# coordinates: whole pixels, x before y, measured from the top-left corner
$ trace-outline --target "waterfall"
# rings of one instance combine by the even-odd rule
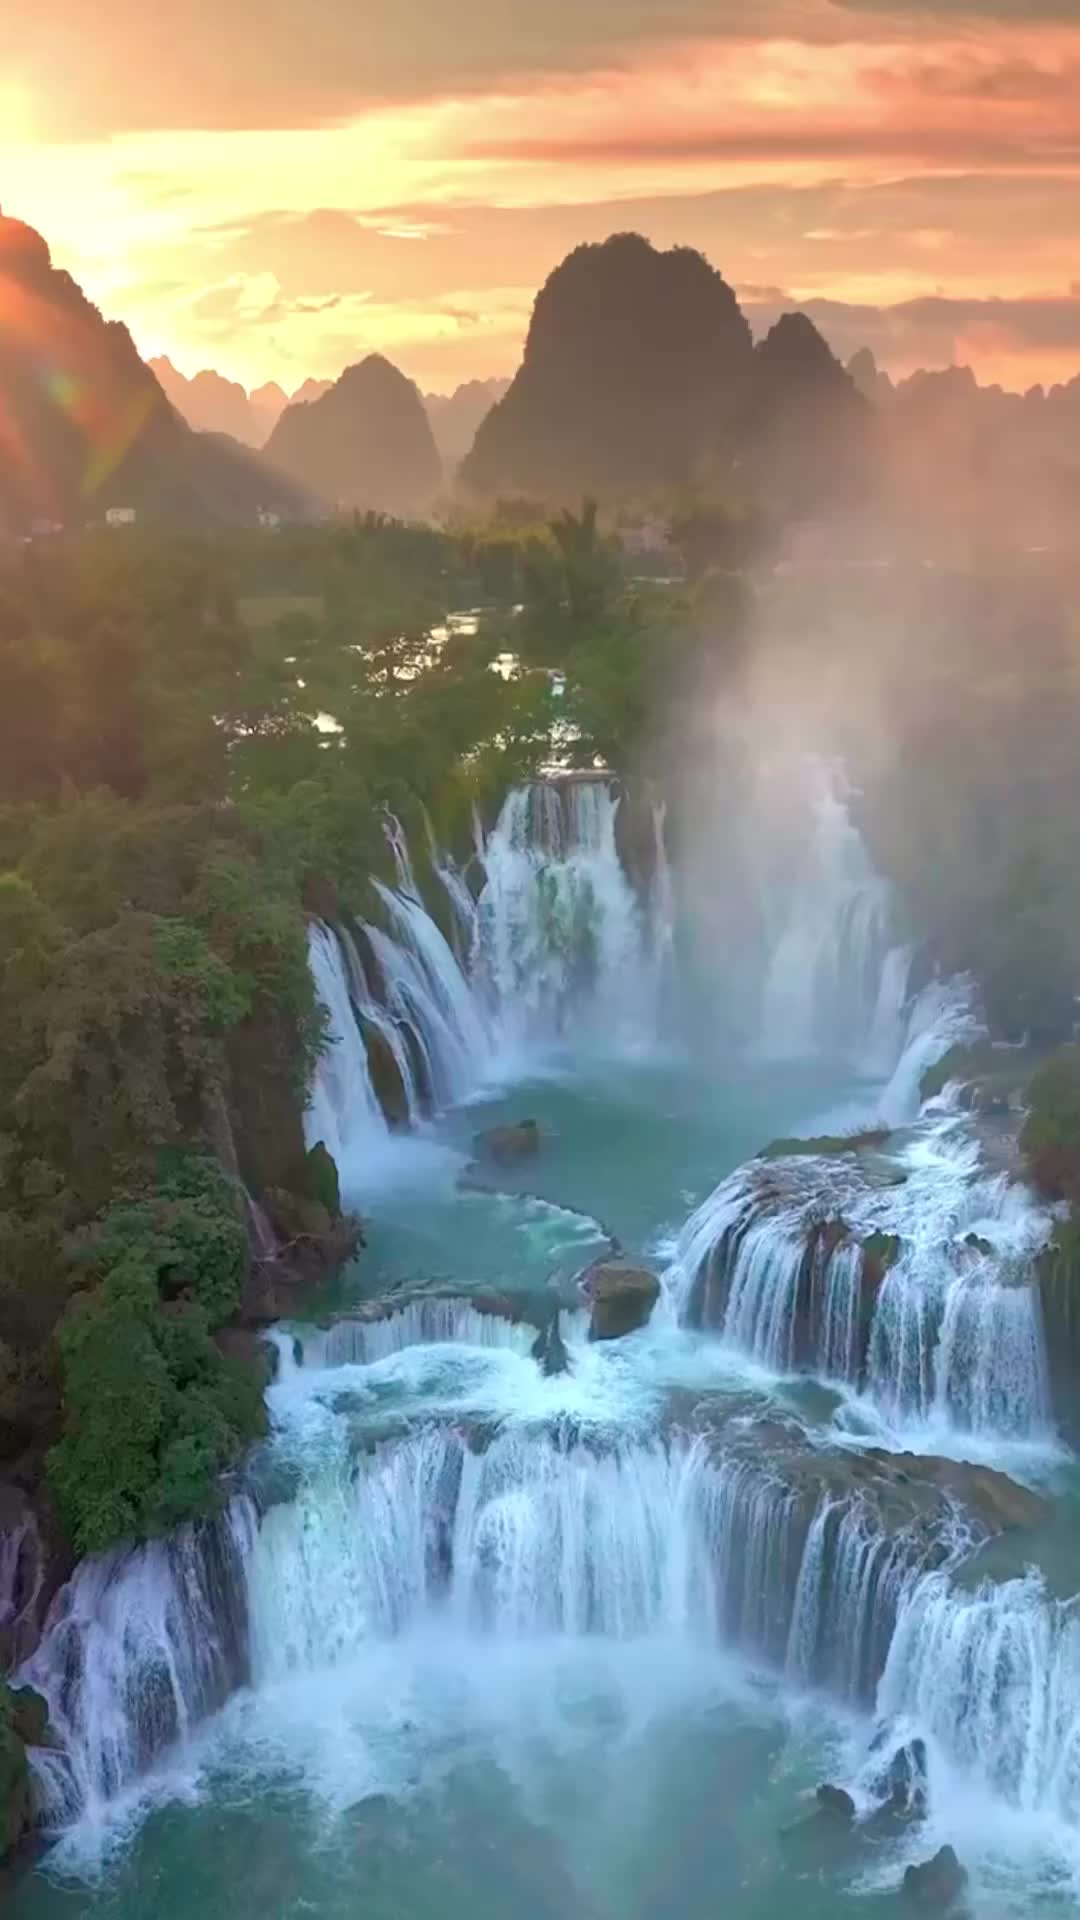
[[[957,975],[944,982],[932,982],[916,997],[910,1008],[903,1034],[903,1044],[889,1080],[878,1101],[878,1112],[885,1125],[899,1127],[916,1118],[921,1104],[921,1082],[928,1069],[940,1062],[953,1046],[973,1043],[984,1031],[973,1009],[974,985],[967,976]]]
[[[954,1587],[944,1574],[929,1575],[912,1587],[903,1604],[877,1697],[882,1717],[915,1727],[931,1744],[931,1767],[939,1761],[984,1799],[996,1798],[1027,1814],[1051,1815],[1074,1829],[1080,1821],[1080,1619],[1076,1601],[1057,1602],[1034,1573],[1021,1579],[968,1591]]]
[[[395,1311],[374,1319],[340,1318],[321,1336],[304,1338],[305,1362],[310,1351],[314,1363],[326,1367],[372,1364],[412,1346],[436,1343],[488,1348],[506,1348],[527,1356],[538,1338],[538,1328],[525,1321],[514,1321],[505,1314],[481,1311],[465,1298],[418,1298]]]
[[[911,955],[894,937],[895,910],[890,890],[876,873],[840,794],[837,772],[819,761],[808,761],[810,831],[794,876],[784,881],[779,904],[765,915],[772,924],[761,1003],[758,1053],[770,1059],[798,1059],[820,1055],[847,1060],[872,1076],[889,1072],[897,1056]]]
[[[475,975],[495,1018],[501,1045],[511,1053],[561,1045],[572,1032],[579,1043],[617,1049],[655,1042],[657,1025],[655,939],[648,907],[639,900],[621,864],[615,835],[620,800],[607,778],[591,777],[535,782],[510,792],[483,852],[487,879],[478,903],[473,963]],[[662,903],[670,924],[670,897]]]
[[[490,1039],[472,991],[448,943],[419,900],[374,883],[387,910],[396,936],[392,940],[371,926],[366,929],[383,970],[389,1004],[414,1022],[429,1063],[436,1105],[449,1106],[474,1091],[490,1059]]]
[[[322,1475],[267,1515],[252,1559],[253,1662],[257,1681],[354,1658],[370,1638],[407,1631],[435,1613],[460,1632],[511,1640],[549,1634],[600,1635],[623,1639],[664,1631],[742,1648],[807,1684],[827,1683],[851,1699],[873,1697],[905,1585],[920,1576],[932,1547],[932,1532],[890,1534],[863,1499],[802,1493],[758,1460],[716,1459],[704,1437],[591,1446],[556,1432],[507,1431],[486,1446],[473,1446],[455,1429],[434,1427],[384,1444],[353,1469]]]
[[[82,1562],[52,1603],[39,1647],[17,1674],[17,1682],[34,1687],[48,1701],[50,1725],[61,1743],[59,1750],[33,1750],[46,1827],[56,1830],[81,1814],[97,1811],[134,1782],[166,1747],[181,1739],[248,1677],[246,1574],[256,1531],[256,1511],[249,1500],[238,1496],[219,1520],[186,1526],[167,1539]]]
[[[326,1046],[317,1063],[305,1118],[305,1134],[310,1146],[323,1142],[344,1175],[361,1162],[365,1152],[387,1140],[389,1128],[372,1083],[366,1049],[353,1006],[342,948],[334,933],[322,923],[311,923],[308,940],[309,963],[318,998],[327,1013]]]
[[[388,1049],[401,1084],[410,1123],[415,1125],[424,1113],[423,1091],[418,1087],[415,1065],[401,1025],[371,990],[354,935],[347,925],[337,930],[347,963],[350,993],[362,1031],[373,1030]]]
[[[913,1421],[968,1433],[1036,1441],[1050,1438],[1053,1426],[1035,1262],[1051,1223],[1026,1190],[980,1168],[978,1142],[961,1120],[946,1119],[897,1152],[892,1178],[854,1152],[752,1163],[729,1176],[686,1224],[666,1284],[684,1323],[713,1329],[732,1345],[779,1373],[810,1372],[859,1388],[897,1427]]]

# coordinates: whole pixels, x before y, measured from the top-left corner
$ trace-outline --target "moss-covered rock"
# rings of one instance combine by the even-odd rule
[[[883,1150],[890,1137],[890,1128],[874,1128],[846,1135],[784,1138],[776,1139],[763,1149],[758,1158],[767,1160],[803,1157],[830,1157]]]
[[[26,1750],[26,1743],[20,1730],[20,1711],[16,1697],[4,1682],[0,1680],[0,1859],[10,1856],[29,1832],[32,1824],[31,1779]]]
[[[480,1159],[491,1161],[500,1166],[511,1166],[535,1157],[540,1150],[541,1138],[538,1123],[532,1119],[526,1119],[516,1124],[499,1126],[478,1133],[474,1139],[474,1149]]]
[[[1080,1047],[1072,1045],[1062,1048],[1043,1063],[1033,1075],[1028,1088],[1028,1114],[1019,1144],[1029,1175],[1046,1197],[1080,1202]]]
[[[878,1292],[887,1275],[899,1258],[902,1244],[899,1236],[879,1231],[869,1236],[861,1242],[863,1254],[863,1275],[864,1287],[873,1296]]]
[[[338,1170],[333,1157],[323,1142],[319,1141],[307,1153],[304,1165],[304,1195],[324,1209],[331,1222],[339,1220],[342,1210]]]

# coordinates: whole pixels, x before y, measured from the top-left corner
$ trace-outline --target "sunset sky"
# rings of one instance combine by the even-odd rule
[[[699,246],[735,286],[757,328],[788,303],[807,305],[839,353],[868,343],[891,370],[961,360],[1015,388],[1080,372],[1080,0],[602,0],[141,0],[39,0],[6,38],[0,78],[0,204],[30,222],[108,315],[126,319],[144,353],[167,352],[185,373],[210,365],[250,386],[273,377],[289,388],[380,349],[428,389],[514,371],[535,288],[573,244],[633,226],[659,243]]]

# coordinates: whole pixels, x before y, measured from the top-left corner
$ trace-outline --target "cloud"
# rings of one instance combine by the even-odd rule
[[[757,334],[766,331],[782,313],[798,305],[809,314],[840,358],[846,360],[861,347],[869,347],[886,370],[902,375],[919,368],[973,363],[984,380],[998,378],[1015,387],[1035,383],[1041,378],[1069,378],[1080,370],[1080,293],[1002,299],[931,296],[883,306],[815,298],[800,303],[771,289],[739,289],[749,319]]]
[[[1003,164],[1043,166],[1047,158],[1080,163],[1080,128],[1070,141],[1042,132],[1035,126],[1026,131],[976,134],[964,128],[924,127],[914,124],[860,128],[837,124],[831,127],[712,128],[696,129],[655,128],[610,135],[540,135],[499,142],[480,141],[469,147],[470,158],[579,166],[605,163],[644,168],[658,163],[887,160],[916,161],[927,167],[955,165],[971,168]]]
[[[941,27],[953,27],[973,21],[989,21],[1006,26],[1023,26],[1044,22],[1074,26],[1077,21],[1077,0],[831,0],[834,7],[852,14],[885,16],[893,22],[917,20],[925,27],[928,19]]]
[[[507,80],[617,67],[641,49],[685,39],[739,37],[746,33],[746,0],[483,0],[306,0],[302,13],[278,0],[191,0],[112,0],[104,11],[96,0],[50,0],[38,18],[27,8],[16,41],[5,48],[5,66],[34,94],[44,126],[55,135],[96,136],[128,129],[309,127],[348,118],[375,104],[496,91]],[[827,31],[829,0],[755,0],[754,33]]]

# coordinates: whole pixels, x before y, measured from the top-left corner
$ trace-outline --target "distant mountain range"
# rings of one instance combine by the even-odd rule
[[[1080,506],[1080,380],[1019,395],[979,386],[969,369],[955,367],[894,382],[864,350],[843,367],[806,314],[788,313],[756,344],[731,288],[700,254],[681,247],[664,253],[634,233],[576,249],[555,271],[537,296],[520,369],[512,381],[472,381],[449,396],[425,395],[379,354],[360,360],[335,381],[309,380],[290,397],[273,381],[250,391],[209,369],[187,379],[166,358],[143,363],[124,325],[104,319],[31,228],[0,215],[0,530],[102,521],[112,507],[179,524],[254,523],[261,513],[296,519],[347,507],[417,515],[455,481],[479,496],[524,495],[549,504],[628,500],[657,509],[687,489],[750,506],[780,524],[854,513],[898,536],[948,528],[973,538],[1029,543],[1070,538]]]
[[[191,426],[201,431],[224,431],[251,447],[264,447],[286,406],[320,398],[334,384],[329,380],[308,379],[290,396],[274,381],[250,391],[212,370],[203,370],[188,379],[163,357],[148,362],[170,400]],[[448,395],[428,393],[422,396],[445,473],[450,477],[468,453],[480,422],[509,387],[509,380],[472,380]]]
[[[77,526],[104,519],[110,509],[133,509],[144,518],[191,525],[254,521],[261,509],[292,518],[305,517],[318,507],[307,489],[265,465],[256,454],[221,433],[197,434],[174,410],[152,371],[140,358],[124,325],[104,319],[68,274],[53,267],[47,243],[31,227],[0,215],[0,528],[16,533],[47,525]]]

